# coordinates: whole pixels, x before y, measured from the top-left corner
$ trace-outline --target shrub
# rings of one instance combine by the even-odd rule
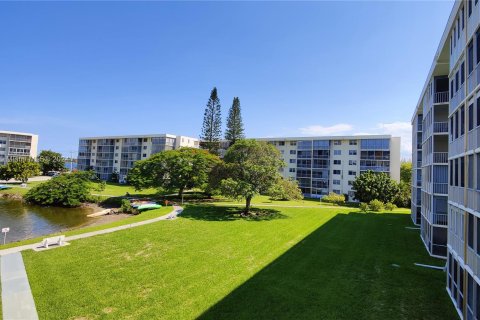
[[[125,213],[136,214],[137,212],[138,211],[134,208],[132,206],[129,200],[127,199],[122,199],[121,206],[121,212]]]
[[[375,200],[370,201],[369,206],[370,210],[378,212],[379,211],[383,210],[384,206],[383,202],[379,201],[381,200],[373,199]]]
[[[396,205],[389,202],[385,204],[385,209],[389,211],[391,211],[397,208],[397,206]]]
[[[329,193],[326,197],[325,195],[322,199],[321,198],[322,202],[331,203],[339,205],[344,205],[345,203],[345,196],[334,193]]]
[[[364,202],[360,203],[359,207],[360,209],[360,211],[365,212],[366,212],[370,209],[369,208],[367,203],[362,203]]]
[[[274,185],[269,189],[268,194],[274,200],[302,200],[303,198],[302,192],[298,186],[298,182],[294,180],[280,178],[278,183]]]

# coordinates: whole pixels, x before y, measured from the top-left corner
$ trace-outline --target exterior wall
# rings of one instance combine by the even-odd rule
[[[416,114],[412,122],[413,127],[412,132],[412,178],[411,215],[413,223],[417,225],[421,225],[421,197],[422,175],[422,133],[423,113],[418,113],[420,114]]]
[[[429,245],[436,240],[446,237],[447,277],[446,289],[461,319],[480,319],[480,65],[480,2],[473,0],[465,0],[455,2],[417,107],[415,114],[423,113],[422,201],[421,236],[430,252]],[[430,83],[439,75],[448,76],[448,110],[442,101],[441,105],[436,104],[435,99],[439,96],[434,96],[433,102],[428,101]],[[448,199],[446,207],[448,220],[442,228],[434,224],[437,212],[445,210],[444,199]],[[445,132],[444,118],[448,121],[448,136]],[[448,193],[445,195],[445,181]]]
[[[78,165],[78,170],[85,170],[92,168],[102,180],[108,180],[114,172],[118,173],[120,182],[125,181],[129,171],[133,166],[136,161],[146,159],[154,154],[162,151],[176,149],[182,147],[199,147],[199,139],[183,136],[178,136],[167,134],[157,134],[155,135],[115,136],[80,138],[79,144]]]
[[[0,165],[3,165],[12,160],[22,158],[32,158],[36,159],[37,155],[38,136],[33,134],[5,131],[0,131]]]
[[[400,138],[388,136],[368,136],[319,137],[298,137],[264,138],[256,139],[270,143],[278,149],[282,155],[286,165],[282,172],[284,178],[296,179],[305,197],[319,198],[331,192],[348,195],[349,200],[353,200],[352,182],[361,172],[369,170],[388,173],[393,179],[399,181],[400,173]]]

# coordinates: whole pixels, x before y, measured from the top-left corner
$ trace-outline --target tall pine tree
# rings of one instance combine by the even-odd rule
[[[244,138],[244,132],[243,123],[242,119],[241,112],[240,102],[238,97],[234,97],[232,105],[229,111],[225,135],[225,139],[229,141],[231,146],[237,141]]]
[[[221,132],[221,108],[220,101],[218,97],[216,87],[214,87],[211,92],[210,97],[205,108],[202,132],[200,137],[202,141],[201,146],[203,148],[214,154],[218,154],[218,151],[220,146]]]

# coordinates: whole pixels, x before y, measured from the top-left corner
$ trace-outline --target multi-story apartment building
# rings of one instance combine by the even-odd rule
[[[119,181],[125,181],[128,172],[133,166],[136,161],[145,159],[154,154],[162,151],[176,149],[182,147],[188,147],[199,148],[199,139],[190,137],[167,134],[151,134],[149,135],[109,136],[80,138],[79,142],[78,161],[78,170],[82,170],[93,169],[102,180],[109,180],[113,172],[119,173]]]
[[[422,116],[422,162],[418,163],[418,148],[413,150],[414,166],[414,185],[412,189],[412,200],[417,194],[415,175],[421,166],[421,202],[412,206],[412,216],[417,223],[417,207],[421,206],[421,235],[431,255],[447,256],[447,274],[446,289],[461,319],[480,319],[480,65],[480,4],[478,0],[464,0],[455,2],[428,75],[413,117],[413,141],[418,141],[419,132],[418,121]],[[448,121],[448,134],[445,134],[445,121]],[[444,87],[448,80],[448,88]],[[446,248],[441,246],[446,242]]]
[[[0,131],[0,165],[4,165],[8,162],[12,160],[24,158],[36,158],[37,154],[38,139],[38,135],[31,134],[27,133],[23,133],[6,131]]]
[[[377,172],[384,172],[390,175],[394,180],[399,181],[400,175],[400,138],[387,135],[368,135],[364,136],[303,137],[262,138],[256,139],[273,144],[281,153],[286,164],[282,173],[285,178],[292,178],[298,181],[303,194],[307,197],[318,198],[331,192],[348,195],[349,200],[353,200],[352,184],[356,176],[365,171],[371,170]]]

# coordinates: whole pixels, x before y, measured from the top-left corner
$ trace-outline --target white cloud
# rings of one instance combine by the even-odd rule
[[[410,159],[412,150],[412,128],[410,122],[394,122],[390,123],[381,123],[377,124],[377,126],[367,133],[358,133],[355,135],[382,134],[386,134],[401,138],[401,157],[405,159]]]
[[[308,135],[327,135],[325,136],[349,132],[353,129],[353,126],[349,124],[335,124],[337,125],[329,126],[313,125],[302,128],[300,128],[300,132],[303,134]]]

